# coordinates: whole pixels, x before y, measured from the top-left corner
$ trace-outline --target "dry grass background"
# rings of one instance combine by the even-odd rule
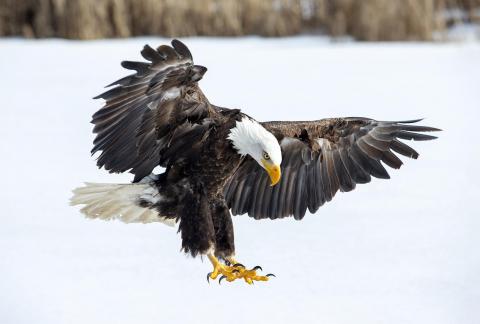
[[[254,34],[265,36],[284,36],[307,32],[316,32],[320,31],[336,36],[350,35],[360,40],[376,41],[381,40],[431,40],[435,31],[440,31],[456,20],[480,21],[480,0],[0,0],[0,36],[51,37],[59,37],[75,39],[87,39],[149,35],[176,36],[210,35],[221,36],[233,36]],[[448,9],[459,9],[463,14],[452,17],[444,13]]]

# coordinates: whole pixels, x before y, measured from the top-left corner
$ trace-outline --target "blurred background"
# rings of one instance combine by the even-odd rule
[[[347,36],[359,40],[367,41],[442,40],[445,36],[444,32],[453,26],[480,23],[480,0],[278,0],[82,0],[0,0],[0,36],[22,36],[30,38],[58,37],[72,39],[90,39],[152,35],[169,37],[200,36],[227,36],[258,35],[271,37],[295,35],[303,33],[331,35],[337,37]]]

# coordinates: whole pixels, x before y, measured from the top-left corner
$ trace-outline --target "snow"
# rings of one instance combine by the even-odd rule
[[[314,36],[280,39],[244,38],[238,39],[186,38],[197,63],[209,67],[201,85],[211,102],[228,107],[240,107],[259,120],[312,119],[335,116],[365,116],[388,121],[427,117],[423,124],[444,129],[437,141],[409,143],[421,153],[417,161],[405,159],[401,171],[391,170],[392,179],[358,186],[353,193],[338,194],[334,200],[300,222],[291,219],[255,221],[246,216],[234,217],[238,260],[251,267],[258,264],[278,277],[250,287],[243,282],[206,284],[206,273],[212,270],[208,260],[193,259],[180,253],[180,237],[173,229],[161,224],[128,224],[87,220],[68,201],[72,189],[85,182],[130,182],[131,175],[111,175],[97,168],[89,153],[92,139],[90,117],[102,102],[90,99],[102,91],[103,86],[125,75],[118,62],[125,59],[140,59],[139,51],[146,42],[155,46],[167,41],[159,38],[82,42],[54,40],[34,41],[11,39],[0,41],[1,136],[0,147],[1,188],[0,265],[0,323],[236,323],[259,322],[288,323],[457,323],[480,323],[480,272],[478,199],[480,195],[478,127],[480,98],[480,46],[477,42],[441,44],[399,43],[388,44],[336,43]]]

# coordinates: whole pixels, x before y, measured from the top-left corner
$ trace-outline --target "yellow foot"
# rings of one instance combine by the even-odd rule
[[[259,266],[255,266],[255,267],[251,269],[247,269],[241,264],[236,263],[238,264],[233,265],[239,270],[236,273],[237,278],[242,278],[249,284],[253,284],[254,281],[268,281],[270,276],[271,277],[275,277],[275,275],[273,274],[262,275],[258,275],[256,271],[258,270],[262,271],[263,269]]]
[[[276,276],[272,274],[268,274],[264,276],[257,274],[256,270],[262,270],[261,266],[256,266],[251,269],[246,269],[246,267],[232,259],[227,260],[225,264],[221,263],[216,257],[212,255],[208,255],[208,256],[214,267],[214,270],[207,275],[207,282],[211,279],[216,279],[220,274],[219,283],[225,278],[229,283],[237,279],[242,279],[249,284],[253,284],[254,281],[268,281],[269,277]]]

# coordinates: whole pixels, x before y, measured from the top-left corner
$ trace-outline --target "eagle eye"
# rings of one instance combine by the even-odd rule
[[[270,157],[268,153],[264,152],[263,153],[263,158],[266,160],[270,160]]]

